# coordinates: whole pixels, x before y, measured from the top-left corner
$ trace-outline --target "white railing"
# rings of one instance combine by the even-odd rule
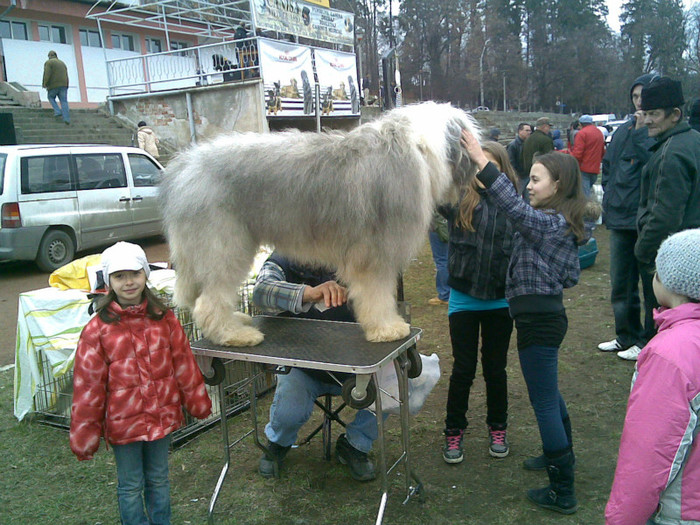
[[[257,39],[253,37],[244,39],[177,50],[117,59],[107,61],[107,67],[110,96],[185,88],[260,77],[258,54]]]

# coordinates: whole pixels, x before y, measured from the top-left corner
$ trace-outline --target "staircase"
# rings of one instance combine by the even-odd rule
[[[12,113],[18,144],[108,144],[122,146],[131,145],[133,130],[126,128],[116,119],[98,110],[90,109],[70,109],[71,124],[67,125],[59,118],[54,118],[52,109],[37,109],[8,104],[0,97],[0,113],[5,112]]]

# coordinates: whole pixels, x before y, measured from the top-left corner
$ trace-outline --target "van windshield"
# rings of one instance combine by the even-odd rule
[[[6,162],[7,154],[0,153],[0,194],[1,196],[4,192],[4,171]]]

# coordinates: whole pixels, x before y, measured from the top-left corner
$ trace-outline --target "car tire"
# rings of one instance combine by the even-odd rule
[[[53,229],[46,232],[40,244],[36,260],[37,266],[43,271],[50,273],[73,260],[75,253],[75,245],[70,235],[63,230]]]

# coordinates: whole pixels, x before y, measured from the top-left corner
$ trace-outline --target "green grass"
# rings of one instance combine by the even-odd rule
[[[567,517],[534,508],[524,497],[525,489],[544,485],[545,474],[524,471],[519,465],[526,456],[540,453],[539,435],[519,369],[513,335],[509,366],[510,428],[511,456],[498,461],[488,456],[483,381],[479,371],[471,396],[465,462],[456,466],[446,465],[441,458],[444,405],[452,361],[445,307],[428,307],[426,301],[434,295],[434,268],[427,243],[404,277],[406,298],[411,303],[413,324],[424,329],[419,351],[440,354],[442,377],[423,409],[412,421],[411,442],[413,468],[425,485],[423,501],[416,499],[402,505],[406,494],[404,473],[390,475],[390,493],[384,523],[405,525],[462,523],[469,524],[603,524],[603,512],[610,488],[633,365],[595,350],[595,344],[612,336],[608,278],[607,231],[596,231],[601,251],[595,266],[583,272],[581,284],[566,293],[570,329],[561,351],[560,385],[572,416],[577,462],[577,490],[580,502],[579,513]],[[40,425],[35,421],[16,422],[12,405],[12,370],[0,374],[0,524],[37,525],[117,524],[116,477],[113,455],[102,446],[92,461],[78,462],[69,450],[67,432]],[[231,450],[232,465],[215,511],[217,524],[374,524],[382,488],[378,481],[362,484],[354,482],[336,461],[326,462],[322,457],[320,437],[289,454],[280,480],[263,480],[256,471],[259,452],[249,437]],[[219,426],[170,454],[173,524],[205,524],[208,504],[219,473],[223,455]],[[398,418],[388,419],[388,449],[390,458],[396,458],[399,448]],[[250,417],[244,413],[229,422],[232,437],[249,428]],[[258,406],[260,423],[266,422],[270,395]]]

